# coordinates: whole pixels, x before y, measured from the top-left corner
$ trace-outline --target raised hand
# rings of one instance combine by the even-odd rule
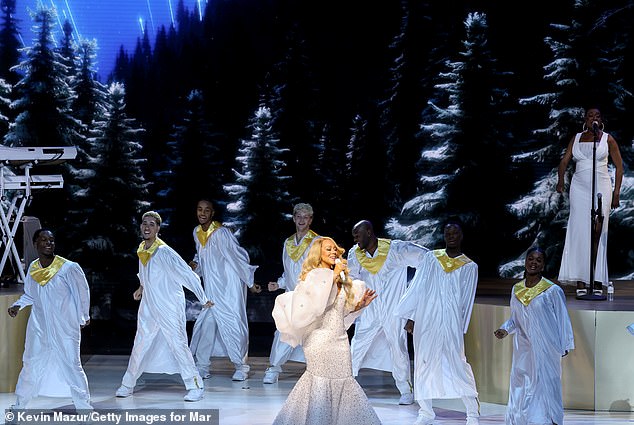
[[[375,290],[367,289],[366,289],[361,299],[357,304],[355,311],[357,311],[368,306],[373,300],[377,298],[378,295],[377,295]]]

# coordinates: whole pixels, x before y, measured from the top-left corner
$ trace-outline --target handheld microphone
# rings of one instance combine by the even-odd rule
[[[345,282],[346,278],[344,271],[342,270],[339,275],[343,282],[344,280]],[[335,264],[341,264],[342,262],[340,258],[338,258],[335,260]]]

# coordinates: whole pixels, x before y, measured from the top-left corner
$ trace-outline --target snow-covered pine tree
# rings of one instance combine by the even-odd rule
[[[568,24],[551,24],[551,34],[544,40],[552,54],[552,60],[544,66],[544,79],[549,85],[550,91],[520,100],[520,104],[543,107],[547,116],[546,127],[534,129],[535,140],[522,152],[517,152],[512,158],[513,162],[533,165],[537,170],[537,178],[532,189],[507,206],[509,211],[521,221],[522,226],[514,235],[525,242],[525,249],[537,244],[545,250],[548,260],[546,271],[547,275],[556,276],[559,270],[569,212],[568,186],[574,165],[570,167],[566,175],[566,195],[560,195],[555,190],[557,182],[557,167],[564,150],[575,133],[582,132],[584,108],[598,106],[606,120],[622,112],[623,98],[628,96],[627,90],[612,76],[620,74],[618,61],[613,60],[614,53],[601,31],[613,32],[597,24],[597,17],[602,15],[601,2],[596,0],[576,0],[573,14]],[[524,269],[524,251],[511,260],[504,263],[499,267],[499,274],[506,277],[520,277]],[[610,227],[618,226],[620,215],[616,214],[610,221]],[[623,195],[632,194],[623,187]]]
[[[428,247],[441,246],[443,237],[442,224],[448,216],[458,216],[465,224],[465,251],[469,252],[469,246],[478,247],[469,254],[495,252],[503,235],[505,217],[499,212],[504,210],[504,201],[509,195],[506,190],[500,190],[495,182],[507,180],[507,153],[512,137],[505,126],[513,112],[506,104],[509,95],[503,87],[508,74],[496,70],[496,62],[489,48],[487,36],[488,25],[486,15],[475,12],[468,15],[465,21],[466,36],[463,42],[463,49],[459,52],[460,60],[447,63],[446,70],[439,75],[440,82],[436,86],[438,103],[430,102],[432,108],[421,126],[420,138],[425,142],[419,161],[419,193],[403,205],[400,215],[391,219],[386,227],[393,238],[418,241]],[[495,265],[485,263],[491,255],[478,259],[481,268],[486,272]]]
[[[87,238],[84,242],[85,250],[84,262],[94,270],[103,271],[119,269],[121,263],[113,260],[134,259],[135,249],[138,242],[138,225],[141,212],[149,207],[147,200],[148,192],[148,184],[144,178],[141,165],[145,160],[139,156],[142,148],[141,135],[144,130],[131,118],[126,115],[125,88],[121,83],[112,83],[108,89],[107,112],[102,120],[93,122],[95,127],[90,142],[94,148],[94,174],[89,180],[87,186],[89,203],[94,207],[87,217]]]
[[[72,104],[72,114],[82,123],[81,132],[82,136],[76,145],[77,151],[77,156],[75,160],[65,163],[65,190],[69,199],[67,215],[68,219],[64,222],[62,235],[70,241],[85,240],[86,220],[94,206],[89,204],[87,198],[89,180],[94,178],[95,171],[94,167],[93,149],[89,140],[91,130],[95,121],[103,121],[107,112],[106,87],[98,81],[95,68],[97,41],[82,39],[77,51],[78,65],[75,69],[76,74],[72,81],[76,96]]]
[[[65,72],[68,79],[67,82],[70,87],[74,87],[77,74],[77,69],[79,61],[77,54],[77,47],[73,35],[73,28],[71,24],[68,20],[65,20],[62,26],[63,35],[59,42],[59,45],[56,49],[61,56],[61,62],[65,67]]]
[[[377,235],[383,234],[383,221],[389,208],[385,199],[389,195],[388,183],[385,178],[387,163],[385,144],[378,130],[378,120],[376,115],[368,118],[358,114],[353,118],[346,155],[344,202],[340,207],[347,213],[347,219],[355,222],[362,219],[366,219],[372,222]]]
[[[293,202],[301,199],[307,201],[313,196],[311,188],[304,183],[308,181],[315,181],[318,177],[315,171],[315,159],[317,155],[318,134],[319,128],[316,124],[317,120],[317,92],[309,66],[309,59],[306,55],[305,42],[294,28],[287,37],[287,48],[283,58],[276,64],[270,75],[272,88],[270,99],[271,111],[274,119],[273,124],[280,141],[280,147],[284,148],[284,153],[282,158],[285,162],[288,170],[288,174],[294,177],[289,182],[288,188]]]
[[[183,240],[186,244],[174,243],[175,249],[182,246],[191,248],[191,229],[195,219],[194,214],[196,203],[200,198],[206,198],[213,201],[216,209],[222,210],[225,204],[222,184],[227,181],[229,169],[221,156],[221,151],[226,150],[226,141],[223,135],[215,131],[206,116],[203,95],[200,90],[192,90],[187,97],[187,103],[185,113],[181,123],[175,125],[168,145],[167,166],[165,170],[156,172],[155,193],[157,200],[157,207],[161,213],[172,240]]]
[[[20,62],[20,51],[21,43],[19,37],[19,30],[16,15],[16,0],[0,0],[0,9],[2,13],[0,33],[0,78],[2,78],[7,82],[12,85],[16,84],[20,79],[20,75],[13,67]]]
[[[234,182],[224,185],[224,189],[232,201],[228,204],[225,223],[230,227],[250,254],[252,264],[258,264],[263,268],[271,267],[273,271],[279,262],[279,251],[269,249],[280,244],[280,235],[287,233],[288,222],[292,208],[287,187],[289,178],[286,172],[286,165],[281,158],[285,150],[279,147],[279,140],[273,129],[273,118],[271,110],[262,102],[250,120],[251,137],[242,139],[236,158],[237,168],[233,170],[235,177]],[[309,186],[320,182],[306,182]]]
[[[391,69],[390,86],[385,100],[381,102],[381,131],[385,139],[388,172],[386,176],[390,184],[390,195],[387,200],[391,207],[391,213],[399,211],[404,202],[416,194],[417,184],[417,158],[421,149],[417,136],[419,129],[420,113],[433,93],[434,77],[442,68],[444,60],[436,59],[439,43],[434,42],[444,35],[438,22],[440,17],[432,17],[430,3],[413,0],[401,0],[402,16],[400,30],[390,46],[394,59]],[[447,44],[440,43],[445,49]]]
[[[349,237],[350,232],[349,213],[346,208],[348,196],[346,190],[347,169],[346,146],[334,139],[330,126],[326,124],[323,126],[317,148],[317,158],[315,171],[319,177],[320,184],[314,184],[310,185],[313,191],[310,201],[315,210],[312,227],[317,232],[326,232],[338,241],[342,241]]]
[[[16,85],[18,96],[12,105],[18,115],[5,136],[5,144],[12,146],[71,146],[77,144],[80,124],[72,115],[70,107],[75,96],[66,79],[66,69],[61,56],[54,48],[53,33],[56,11],[41,6],[32,14],[35,37],[32,45],[21,49],[26,59],[14,68],[23,72],[24,76]]]
[[[21,49],[25,59],[12,69],[22,74],[22,78],[14,87],[14,99],[10,107],[15,117],[10,124],[8,132],[4,136],[4,143],[9,146],[75,146],[81,138],[80,129],[81,123],[72,116],[71,105],[75,95],[68,83],[66,67],[63,63],[63,58],[54,46],[54,28],[56,24],[56,11],[41,5],[31,14],[33,21],[32,29],[35,35],[31,45]],[[40,190],[34,197],[29,209],[28,213],[39,218],[45,227],[57,228],[65,221],[68,199],[63,190]],[[61,165],[48,165],[45,174],[63,174],[65,167]],[[66,249],[59,239],[61,251]]]
[[[2,112],[8,111],[11,102],[10,98],[12,89],[10,84],[5,81],[4,79],[0,78],[0,137],[4,136],[9,126],[9,117]]]

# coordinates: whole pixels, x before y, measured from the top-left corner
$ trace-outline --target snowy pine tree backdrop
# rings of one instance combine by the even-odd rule
[[[441,2],[405,0],[380,4],[327,0],[306,15],[299,2],[240,0],[206,3],[205,10],[189,10],[180,1],[174,26],[158,28],[153,39],[144,30],[131,52],[121,46],[112,75],[100,75],[94,67],[100,41],[80,39],[70,25],[45,6],[33,12],[32,22],[15,22],[14,12],[20,0],[0,0],[0,130],[5,146],[77,146],[78,158],[58,168],[67,182],[64,191],[37,192],[27,212],[58,231],[59,250],[98,272],[129,276],[138,239],[138,214],[146,208],[160,209],[166,220],[162,235],[186,257],[191,253],[196,199],[214,196],[218,217],[234,230],[259,267],[257,281],[273,280],[281,271],[281,243],[294,229],[289,217],[294,202],[310,202],[315,208],[314,230],[335,237],[346,249],[352,245],[351,228],[359,219],[372,219],[380,236],[417,240],[432,248],[442,245],[438,226],[451,214],[465,220],[465,249],[481,266],[482,276],[516,276],[523,252],[536,241],[549,251],[548,276],[556,276],[568,211],[568,197],[554,192],[556,166],[570,138],[580,129],[582,108],[599,105],[609,131],[619,143],[626,167],[619,208],[611,214],[608,248],[610,274],[615,278],[633,276],[634,178],[631,173],[634,99],[634,1],[610,0],[507,2]]]

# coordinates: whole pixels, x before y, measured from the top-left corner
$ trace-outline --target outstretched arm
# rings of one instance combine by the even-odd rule
[[[559,193],[563,193],[564,185],[564,175],[569,163],[572,158],[572,148],[574,141],[574,136],[569,143],[567,148],[562,158],[558,167],[558,182],[555,190]]]

